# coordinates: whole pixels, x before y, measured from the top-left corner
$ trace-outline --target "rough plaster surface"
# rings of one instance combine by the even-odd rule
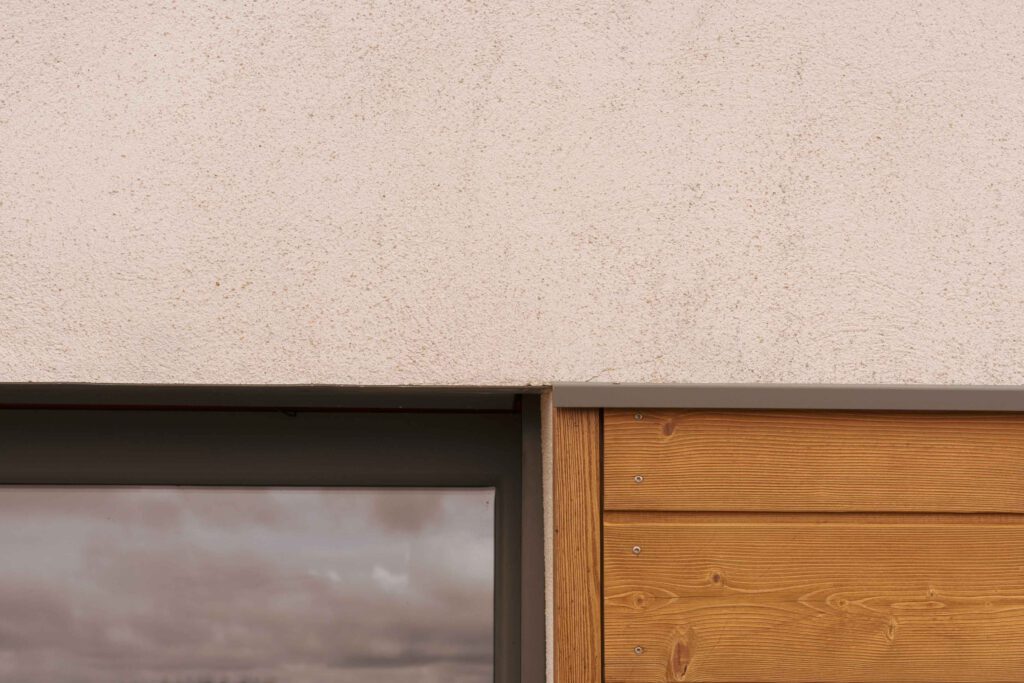
[[[6,0],[0,13],[0,379],[7,381],[486,384],[563,381],[1024,383],[1024,8],[1020,2],[851,0],[556,2],[550,0],[398,2],[34,2]]]

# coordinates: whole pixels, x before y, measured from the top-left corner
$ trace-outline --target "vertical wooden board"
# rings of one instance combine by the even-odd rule
[[[605,578],[606,682],[611,683],[650,683],[700,681],[739,683],[924,683],[1024,681],[1024,526],[1019,516],[746,514],[606,513],[605,532]]]
[[[555,411],[553,441],[554,563],[554,670],[556,683],[600,683],[602,679],[602,642],[601,547],[602,527],[601,512],[600,411],[592,409],[560,409]]]
[[[1024,414],[882,413],[875,412],[799,411],[608,410],[605,414],[604,501],[608,510],[999,512],[1024,513]]]

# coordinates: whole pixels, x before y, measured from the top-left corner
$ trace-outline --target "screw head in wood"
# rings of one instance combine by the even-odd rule
[[[634,414],[634,419],[638,421],[640,421],[644,419],[644,417],[642,413],[638,412]]]
[[[645,649],[641,646],[635,646],[633,650],[636,655],[642,655]]]
[[[635,483],[639,484],[643,482],[645,480],[644,479],[643,475],[637,474],[634,478]]]
[[[641,547],[637,545],[632,547],[632,553],[635,555],[639,555],[641,552]]]

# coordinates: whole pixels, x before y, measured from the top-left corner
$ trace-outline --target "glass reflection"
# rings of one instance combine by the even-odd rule
[[[0,683],[380,683],[400,680],[421,683],[482,683],[493,680],[493,490],[233,489],[0,487]]]

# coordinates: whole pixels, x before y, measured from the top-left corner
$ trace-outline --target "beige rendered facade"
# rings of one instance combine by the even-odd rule
[[[1024,8],[1011,2],[452,2],[5,3],[0,29],[0,380],[9,381],[393,384],[541,384],[557,381],[1016,384],[1024,379]]]

